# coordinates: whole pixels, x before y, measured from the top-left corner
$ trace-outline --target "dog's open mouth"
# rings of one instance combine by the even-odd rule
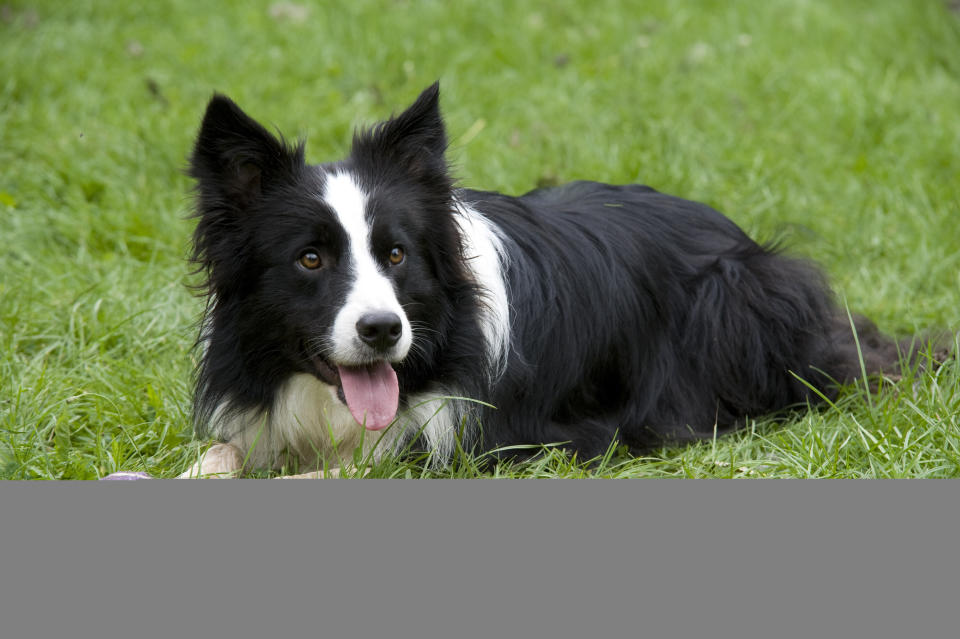
[[[390,424],[396,416],[399,398],[399,387],[396,373],[390,363],[383,360],[360,366],[334,365],[321,356],[316,356],[312,358],[318,377],[326,383],[337,388],[338,397],[346,404],[355,420],[369,430],[381,430]]]

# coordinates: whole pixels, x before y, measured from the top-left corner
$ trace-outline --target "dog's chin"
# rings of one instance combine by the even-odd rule
[[[323,382],[336,389],[337,398],[347,406],[356,422],[370,430],[376,431],[387,427],[396,418],[399,402],[399,387],[397,374],[393,364],[388,359],[378,359],[360,364],[336,364],[320,355],[314,355],[310,359],[313,365],[315,376]]]

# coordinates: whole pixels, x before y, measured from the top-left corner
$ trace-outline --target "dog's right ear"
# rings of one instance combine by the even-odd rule
[[[293,174],[304,165],[303,145],[291,148],[242,111],[231,99],[216,93],[209,103],[190,159],[188,174],[197,180],[202,214],[211,205],[215,208],[227,207],[241,210],[247,208],[271,182]]]

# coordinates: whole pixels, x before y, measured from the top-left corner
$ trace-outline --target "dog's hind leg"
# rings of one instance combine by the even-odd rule
[[[243,458],[239,449],[229,443],[219,443],[212,446],[202,454],[201,458],[186,471],[178,477],[191,479],[200,478],[234,478],[239,476],[243,465]]]

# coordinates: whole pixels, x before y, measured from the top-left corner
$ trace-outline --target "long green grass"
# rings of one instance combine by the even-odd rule
[[[189,421],[193,343],[202,303],[188,291],[189,188],[182,169],[206,101],[215,89],[229,94],[255,117],[308,140],[308,158],[317,162],[342,157],[354,126],[388,116],[438,77],[452,143],[451,156],[463,185],[512,192],[579,178],[642,183],[718,207],[759,239],[777,238],[825,265],[842,302],[897,335],[960,325],[960,17],[941,0],[618,2],[597,0],[542,3],[373,1],[293,3],[58,1],[0,3],[0,477],[12,479],[93,479],[121,469],[174,477],[197,452]],[[414,460],[388,459],[374,467],[373,476],[845,477],[960,476],[960,371],[950,362],[933,374],[908,376],[873,396],[852,387],[836,405],[775,420],[759,419],[737,434],[636,459],[616,450],[593,466],[551,450],[537,462],[482,468],[465,456],[446,471],[426,470]]]

